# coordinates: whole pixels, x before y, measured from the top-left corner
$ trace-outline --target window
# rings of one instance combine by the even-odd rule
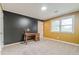
[[[56,21],[58,20],[54,21],[53,20],[52,27],[52,31],[60,32],[59,31],[59,27],[60,21]]]
[[[51,29],[52,32],[73,32],[73,17],[65,17],[67,18],[62,18],[59,20],[52,20]]]
[[[61,22],[61,32],[73,32],[73,25],[72,22],[73,24],[72,20],[73,22],[72,18],[68,18],[66,19],[62,19]]]

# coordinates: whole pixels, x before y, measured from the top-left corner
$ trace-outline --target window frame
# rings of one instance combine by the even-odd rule
[[[68,33],[74,33],[74,32],[75,28],[74,30],[75,23],[74,19],[75,21],[75,16],[73,15],[70,16],[68,16],[55,19],[51,21],[51,32],[55,32]],[[62,30],[61,27],[64,26],[69,26],[67,25],[61,25],[62,20],[69,19],[67,18],[72,18],[72,26],[71,24],[72,28],[72,32],[70,32],[60,31]],[[53,31],[52,25],[53,21],[57,21],[58,20],[60,22],[59,27],[59,31]]]
[[[60,25],[59,26],[59,31],[56,31],[52,30],[53,26],[53,23],[52,22],[57,21],[58,21],[57,18],[56,20],[52,20],[51,24],[51,32],[60,32]],[[60,24],[60,20],[59,23]]]

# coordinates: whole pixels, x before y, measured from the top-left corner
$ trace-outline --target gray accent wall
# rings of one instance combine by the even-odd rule
[[[18,42],[23,41],[23,34],[25,29],[29,28],[30,30],[30,32],[38,32],[38,20],[37,19],[26,16],[25,16],[18,14],[6,11],[3,11],[4,15],[4,42],[5,46],[7,44],[15,43]]]

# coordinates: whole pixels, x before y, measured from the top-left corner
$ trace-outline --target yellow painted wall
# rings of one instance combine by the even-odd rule
[[[52,38],[52,39],[56,39],[57,40],[67,41],[67,42],[76,43],[79,44],[79,12],[75,12],[75,13],[67,14],[67,15],[64,15],[64,18],[65,16],[75,15],[75,19],[74,18],[75,26],[74,26],[75,28],[74,28],[74,33],[59,33],[59,32],[51,32],[51,19],[47,21],[44,22],[44,37],[46,37],[46,38]],[[58,17],[57,18],[61,18],[62,16]],[[52,19],[53,21],[54,19]],[[56,18],[55,18],[56,19]]]

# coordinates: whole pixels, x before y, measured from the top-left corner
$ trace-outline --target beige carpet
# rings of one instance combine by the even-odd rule
[[[70,55],[75,54],[73,55],[78,54],[79,54],[79,47],[77,46],[75,46],[71,45],[58,42],[49,40],[40,40],[42,41],[38,41],[36,42],[32,41],[28,42],[28,44],[27,45],[23,43],[18,43],[13,45],[7,46],[4,47],[1,53],[3,55]]]

